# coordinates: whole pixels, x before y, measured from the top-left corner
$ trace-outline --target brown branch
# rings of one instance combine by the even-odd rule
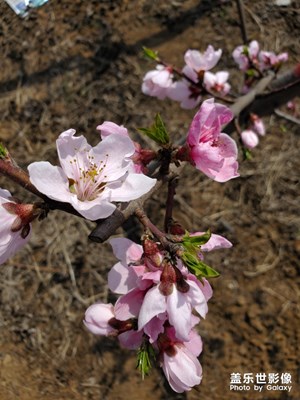
[[[103,220],[97,221],[97,225],[95,229],[90,233],[89,237],[92,241],[101,243],[108,239],[116,230],[119,227],[123,224],[125,220],[135,213],[137,209],[141,209],[146,201],[151,198],[153,194],[161,188],[166,181],[172,179],[176,176],[175,172],[171,172],[169,175],[162,180],[158,180],[153,188],[148,192],[138,199],[125,204],[124,203],[118,208],[114,212],[111,216]]]
[[[172,217],[174,202],[174,197],[176,193],[176,187],[178,184],[178,178],[174,178],[168,182],[168,194],[167,198],[166,207],[165,217],[164,224],[165,232],[169,232],[169,227],[171,220],[172,222]]]
[[[256,114],[260,116],[268,115],[272,113],[277,108],[286,103],[295,97],[300,95],[300,78],[298,80],[282,88],[267,94],[262,95],[257,97],[256,101],[245,110],[245,112],[251,112]]]
[[[32,184],[30,181],[28,174],[22,169],[13,161],[9,155],[8,155],[4,158],[0,158],[0,174],[1,174],[7,177],[25,189],[36,195],[44,200],[45,196],[38,191]]]
[[[300,66],[299,64],[292,70],[275,79],[273,73],[271,73],[267,76],[261,79],[257,85],[245,95],[238,98],[235,104],[230,107],[235,117],[239,117],[241,123],[247,119],[251,112],[260,116],[271,114],[277,108],[281,105],[286,103],[295,97],[300,95]],[[224,128],[224,132],[231,133],[235,130],[234,120]],[[270,91],[266,93],[268,87]]]

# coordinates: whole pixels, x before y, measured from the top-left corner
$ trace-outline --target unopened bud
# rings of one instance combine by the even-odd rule
[[[170,295],[173,291],[173,286],[176,282],[177,279],[175,269],[171,263],[169,261],[165,260],[163,269],[160,280],[161,281],[159,287],[160,292],[165,296],[166,296]]]
[[[162,255],[159,249],[158,244],[147,237],[143,240],[144,257],[150,261],[155,267],[159,268],[161,265],[162,259]]]

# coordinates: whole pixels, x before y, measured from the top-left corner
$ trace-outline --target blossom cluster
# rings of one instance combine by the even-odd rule
[[[158,360],[170,385],[174,391],[181,392],[189,390],[194,386],[200,383],[202,378],[202,369],[198,357],[202,350],[202,341],[194,326],[200,321],[200,317],[205,318],[208,310],[207,302],[212,297],[212,290],[208,281],[203,277],[200,281],[189,270],[180,258],[173,257],[149,237],[145,237],[142,246],[124,238],[110,239],[114,254],[119,261],[113,266],[108,275],[108,283],[110,290],[120,296],[115,304],[95,303],[87,309],[84,322],[88,329],[96,335],[117,336],[121,345],[130,349],[144,349],[150,347],[154,358]],[[220,235],[212,235],[207,243],[202,246],[199,258],[203,259],[203,252],[221,248],[231,247],[231,243]],[[202,235],[197,233],[193,235]]]
[[[70,129],[60,134],[56,142],[60,166],[55,166],[46,161],[34,162],[28,166],[29,176],[31,182],[38,191],[52,200],[64,203],[69,203],[77,213],[87,219],[94,221],[109,217],[115,210],[118,202],[127,202],[138,198],[148,192],[154,187],[157,180],[147,176],[147,163],[160,155],[151,150],[141,148],[139,144],[130,139],[127,129],[110,121],[106,121],[97,127],[101,135],[101,139],[97,145],[93,147],[88,144],[85,136],[75,136],[75,129]],[[177,149],[173,161],[187,161],[212,179],[219,182],[225,182],[238,176],[237,147],[235,141],[226,134],[221,132],[222,125],[227,124],[233,117],[232,113],[228,108],[209,99],[203,103],[193,119],[187,135],[185,145]],[[5,222],[0,229],[1,237],[5,237],[0,246],[0,263],[4,262],[28,241],[31,222],[41,213],[34,205],[18,204],[12,202],[10,193],[1,189],[0,196],[0,215]]]
[[[212,289],[206,278],[219,274],[203,262],[203,252],[230,247],[231,243],[221,236],[199,233],[191,234],[174,232],[170,229],[170,235],[176,234],[176,240],[168,242],[167,234],[157,235],[156,242],[147,230],[140,245],[124,238],[117,238],[110,241],[115,255],[119,261],[112,268],[108,277],[108,287],[119,297],[115,304],[96,303],[86,310],[84,323],[93,334],[116,336],[124,347],[138,350],[138,362],[143,375],[150,369],[151,360],[158,361],[172,389],[177,392],[187,391],[202,381],[202,370],[198,357],[202,350],[202,341],[195,327],[208,311],[207,303],[212,295]],[[233,139],[221,131],[223,125],[231,121],[233,114],[228,108],[209,99],[204,101],[193,119],[187,134],[184,145],[177,147],[172,144],[162,121],[159,117],[150,130],[144,129],[164,149],[156,151],[145,149],[130,139],[127,129],[108,120],[97,127],[101,137],[95,146],[90,146],[84,136],[76,136],[73,128],[60,134],[56,142],[60,166],[55,166],[46,161],[34,162],[28,166],[28,179],[40,196],[51,204],[56,204],[91,221],[95,221],[109,217],[115,210],[120,202],[126,202],[136,199],[150,191],[157,181],[146,175],[149,162],[155,159],[161,161],[163,152],[168,152],[167,162],[177,165],[183,161],[188,162],[215,181],[224,182],[238,176],[237,147]],[[0,263],[4,262],[28,242],[32,220],[44,218],[50,208],[48,203],[22,204],[12,198],[8,191],[0,189],[0,215],[2,223],[0,230]],[[11,163],[5,152],[1,156],[3,162]],[[162,237],[170,244],[163,242]]]
[[[187,109],[191,109],[199,105],[203,95],[208,91],[216,92],[225,96],[230,90],[230,86],[228,82],[229,73],[225,71],[220,71],[215,74],[209,71],[214,68],[220,59],[222,53],[221,49],[215,50],[210,44],[203,54],[197,50],[187,50],[184,56],[185,65],[181,71],[176,70],[177,74],[180,78],[176,79],[174,67],[170,66],[165,66],[159,63],[155,70],[148,71],[143,79],[142,90],[144,94],[162,99],[168,98],[180,102],[181,107]]]
[[[213,46],[209,45],[203,54],[197,50],[187,50],[184,56],[185,65],[181,70],[161,61],[158,57],[154,58],[158,63],[155,70],[148,71],[143,79],[142,90],[144,94],[162,99],[168,98],[180,102],[181,107],[185,109],[192,109],[199,105],[204,95],[208,93],[211,95],[225,96],[231,91],[231,86],[228,82],[229,75],[229,71],[219,71],[215,73],[211,72],[220,60],[222,53],[221,49],[215,50]],[[277,55],[274,52],[261,50],[258,42],[254,40],[247,45],[241,45],[236,47],[232,53],[233,58],[240,70],[244,72],[246,76],[243,93],[247,92],[255,80],[263,75],[266,71],[271,70],[278,71],[282,64],[288,60],[288,53],[281,53]]]
[[[248,47],[245,45],[241,45],[235,48],[232,55],[240,70],[245,71],[252,69],[257,69],[260,71],[264,71],[272,69],[276,70],[280,67],[282,63],[288,61],[288,53],[284,52],[277,55],[273,52],[261,50],[259,44],[255,39],[249,43]]]

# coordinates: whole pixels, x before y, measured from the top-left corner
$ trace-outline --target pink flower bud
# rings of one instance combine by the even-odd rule
[[[265,126],[261,118],[259,117],[255,114],[251,114],[250,117],[250,119],[253,125],[252,126],[253,130],[258,134],[262,136],[264,136],[266,132],[265,130]]]
[[[243,143],[247,148],[251,149],[257,146],[259,142],[259,139],[256,133],[252,130],[248,129],[241,132],[241,138]]]
[[[116,334],[119,332],[109,324],[109,321],[115,317],[114,312],[114,308],[112,304],[97,303],[92,305],[86,310],[84,322],[85,326],[94,334],[99,335],[103,335]]]

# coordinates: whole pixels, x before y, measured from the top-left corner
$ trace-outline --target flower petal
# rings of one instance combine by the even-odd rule
[[[111,201],[129,201],[140,197],[151,190],[156,183],[156,179],[149,178],[145,175],[141,174],[130,173],[126,177],[122,184],[119,188],[114,188],[111,192]]]
[[[70,202],[70,198],[75,195],[71,194],[69,190],[69,186],[68,179],[61,167],[57,167],[52,165],[48,162],[40,161],[42,162],[35,162],[29,165],[28,168],[30,180],[35,187],[42,193],[51,199],[60,201],[65,202]]]

